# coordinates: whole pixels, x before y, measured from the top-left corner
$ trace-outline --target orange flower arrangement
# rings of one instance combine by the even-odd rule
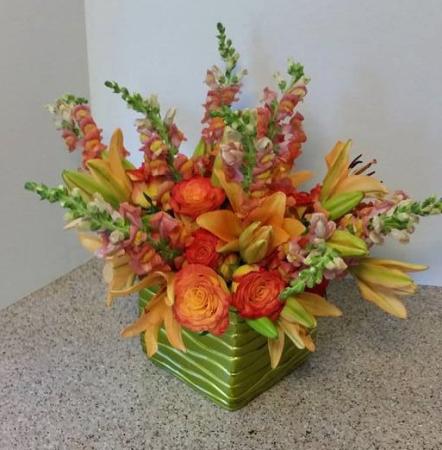
[[[326,174],[312,190],[302,190],[299,186],[313,175],[308,171],[292,172],[306,138],[303,128],[304,116],[298,111],[306,96],[308,79],[301,64],[290,61],[286,77],[278,76],[277,88],[264,88],[262,101],[256,108],[235,109],[245,72],[237,70],[239,56],[221,23],[218,28],[219,50],[226,68],[214,66],[207,72],[206,82],[209,88],[204,106],[201,137],[192,154],[179,151],[185,137],[175,122],[175,108],[162,113],[156,96],[145,97],[111,81],[104,83],[141,116],[136,123],[143,155],[142,164],[137,168],[129,161],[121,130],[116,130],[107,146],[102,143],[101,130],[95,122],[85,99],[66,95],[50,107],[70,151],[81,147],[84,168],[63,172],[64,186],[52,188],[31,181],[25,186],[47,201],[60,203],[66,210],[67,227],[79,229],[82,243],[106,261],[105,277],[109,287],[108,300],[137,292],[150,298],[138,320],[124,331],[125,337],[143,333],[148,355],[157,353],[160,332],[163,328],[172,347],[185,351],[182,328],[188,340],[198,339],[189,332],[220,335],[225,332],[232,317],[269,339],[270,365],[276,368],[283,352],[285,335],[300,349],[315,350],[312,336],[317,317],[325,315],[340,316],[339,309],[331,305],[316,288],[349,274],[355,278],[362,297],[397,317],[406,318],[406,311],[400,297],[415,292],[416,287],[408,272],[426,269],[423,265],[369,257],[370,248],[390,237],[407,242],[420,217],[442,213],[442,200],[432,196],[420,202],[412,200],[401,191],[392,193],[368,171],[374,160],[364,164],[360,156],[353,160],[350,156],[352,141],[338,142],[325,157]]]

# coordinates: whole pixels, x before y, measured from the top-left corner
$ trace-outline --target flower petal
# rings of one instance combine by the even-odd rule
[[[371,263],[369,258],[367,258],[357,266],[350,268],[350,272],[359,280],[363,282],[387,288],[406,288],[411,285],[414,284],[412,279],[402,271],[379,266]]]
[[[149,329],[153,325],[157,324],[161,325],[164,319],[166,310],[166,306],[164,302],[164,291],[152,299],[148,306],[148,310],[141,315],[137,320],[122,330],[121,335],[123,337],[133,337]]]
[[[224,191],[234,211],[237,212],[241,209],[241,206],[244,201],[245,194],[242,187],[240,183],[235,182],[231,181],[227,181],[224,172],[218,168],[214,168],[213,173]]]
[[[151,357],[158,351],[158,336],[161,326],[160,324],[155,324],[151,326],[145,331],[144,338],[146,349],[147,354],[150,358]]]
[[[177,321],[173,315],[172,307],[168,307],[165,312],[164,322],[166,334],[169,341],[172,346],[177,349],[185,352],[186,348],[182,338],[181,329],[181,325]]]
[[[291,323],[281,318],[279,322],[281,326],[285,333],[297,348],[301,349],[305,349],[305,344],[300,334],[298,325],[294,323]]]
[[[311,179],[313,175],[314,174],[310,171],[306,170],[307,171],[300,171],[289,175],[289,177],[294,187],[298,187],[301,184]]]
[[[268,339],[268,347],[271,365],[272,370],[277,367],[280,361],[283,352],[285,340],[285,334],[281,327],[278,327],[278,339]]]
[[[373,286],[357,280],[357,284],[360,291],[362,297],[367,300],[375,304],[382,309],[388,313],[399,318],[405,319],[407,316],[407,312],[405,307],[399,299],[393,295],[386,292],[378,290]]]
[[[374,194],[383,194],[388,193],[387,188],[379,181],[375,178],[371,176],[361,175],[351,175],[342,180],[336,187],[333,193],[335,195],[350,192],[360,192]]]
[[[240,221],[233,211],[227,210],[217,210],[201,214],[196,220],[197,224],[202,228],[206,229],[219,238],[226,242],[229,242],[238,238],[242,229]]]
[[[283,221],[283,228],[290,236],[291,237],[295,237],[299,236],[303,234],[305,230],[305,226],[302,223],[302,222],[296,219],[292,218],[285,218]]]
[[[335,189],[338,185],[348,174],[349,152],[351,146],[351,142],[350,140],[343,144],[339,142],[328,156],[331,163],[328,171],[323,181],[320,197],[320,201],[322,202],[328,199],[333,194]]]
[[[394,269],[400,270],[404,272],[410,272],[423,271],[428,269],[428,266],[424,265],[405,262],[397,260],[393,260],[374,258],[370,258],[371,263],[377,265]]]
[[[273,227],[272,230],[272,238],[267,254],[271,253],[274,249],[286,242],[290,239],[290,235],[283,229],[279,227]]]
[[[282,226],[286,207],[286,195],[282,192],[276,192],[264,199],[259,206],[250,211],[247,217],[247,223],[258,221],[263,225]]]
[[[239,240],[237,239],[235,239],[223,245],[217,246],[216,250],[220,253],[225,253],[238,252],[239,250]]]
[[[157,273],[152,273],[148,275],[139,282],[126,289],[110,289],[109,294],[113,297],[126,296],[140,291],[141,289],[151,287],[155,285],[164,285],[164,278],[156,272]]]
[[[314,293],[306,292],[297,295],[296,298],[299,303],[303,306],[306,311],[315,316],[322,317],[338,317],[342,315],[342,311],[337,307],[326,300],[322,297]]]
[[[123,135],[121,129],[116,129],[113,134],[109,146],[109,153],[108,160],[111,171],[114,178],[115,182],[119,184],[121,188],[125,191],[127,196],[130,196],[132,189],[132,185],[127,175],[122,162],[124,151],[123,139]]]
[[[93,235],[89,233],[80,233],[82,232],[78,233],[78,237],[81,245],[87,250],[93,253],[102,247],[102,243],[101,239],[97,235]]]
[[[325,160],[328,168],[330,168],[336,161],[336,160],[341,153],[344,148],[346,144],[347,143],[345,143],[341,141],[337,141],[335,145],[331,151],[326,155]]]

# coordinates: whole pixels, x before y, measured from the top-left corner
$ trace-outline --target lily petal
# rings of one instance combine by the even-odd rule
[[[297,324],[291,323],[281,318],[280,319],[280,324],[285,333],[297,348],[301,349],[305,349],[305,344],[300,334],[298,325]]]
[[[382,292],[376,289],[375,287],[358,280],[357,283],[359,289],[362,297],[367,300],[375,304],[382,309],[388,313],[399,318],[405,319],[407,316],[407,312],[405,307],[399,299],[393,295],[386,292]]]
[[[122,330],[121,335],[123,337],[133,337],[149,329],[153,325],[157,324],[161,325],[164,319],[166,312],[167,307],[164,302],[164,292],[159,294],[153,299],[151,301],[148,306],[148,310],[141,315],[137,320]]]
[[[423,271],[428,269],[428,266],[424,265],[405,262],[397,260],[380,259],[376,258],[370,258],[371,263],[377,265],[394,269],[397,269],[406,272],[410,272]]]
[[[311,336],[304,327],[300,326],[299,329],[300,335],[304,343],[306,348],[311,352],[313,352],[316,350],[316,346]]]
[[[277,367],[281,359],[284,347],[285,339],[285,334],[281,327],[278,327],[278,339],[268,339],[268,347],[271,365],[272,370]]]
[[[169,341],[172,346],[177,349],[185,352],[186,348],[182,338],[181,325],[177,321],[173,315],[172,307],[168,307],[166,310],[164,320],[165,330]]]
[[[146,349],[147,354],[150,358],[151,357],[158,351],[158,336],[161,326],[160,324],[154,324],[147,329],[144,334],[144,338]]]
[[[357,266],[350,268],[350,272],[357,278],[365,283],[369,283],[373,285],[378,285],[387,288],[405,288],[411,284],[414,284],[411,278],[403,272],[397,269],[391,269],[368,263],[362,262]]]
[[[224,172],[218,168],[214,168],[213,172],[222,188],[225,192],[227,197],[228,198],[233,210],[236,212],[240,211],[240,210],[245,198],[245,194],[242,187],[240,183],[235,182],[231,181],[227,181]]]
[[[163,277],[157,273],[151,273],[141,280],[141,281],[126,289],[111,289],[109,293],[113,296],[111,297],[126,296],[138,292],[142,289],[151,287],[157,285],[164,285],[164,277]]]
[[[339,183],[344,180],[348,173],[349,155],[351,144],[351,140],[349,140],[343,146],[339,145],[338,150],[334,149],[331,153],[330,161],[334,160],[324,179],[320,195],[320,201],[323,202],[329,198],[334,192]]]
[[[275,192],[263,200],[259,206],[250,211],[247,217],[247,222],[249,223],[257,221],[260,221],[262,225],[282,226],[284,218],[286,206],[286,195],[282,192]]]
[[[125,190],[127,196],[129,196],[132,190],[132,185],[129,179],[123,166],[122,160],[122,156],[124,153],[123,135],[121,129],[116,129],[113,134],[109,146],[109,151],[108,160],[111,171],[114,176],[115,181],[119,184],[121,188]]]
[[[239,250],[239,239],[236,239],[229,242],[216,248],[217,252],[221,253],[225,253],[238,252]]]
[[[374,194],[384,194],[388,193],[387,188],[379,181],[375,178],[370,176],[362,175],[351,175],[346,178],[342,180],[336,188],[333,193],[335,195],[350,192],[360,192]]]
[[[283,229],[279,227],[273,227],[272,230],[272,236],[271,243],[270,245],[267,254],[271,253],[274,249],[286,242],[290,239],[290,235]]]
[[[341,141],[337,141],[335,145],[331,151],[326,155],[325,160],[328,168],[330,168],[336,161],[339,155],[340,155],[346,144],[347,143],[345,143]]]
[[[305,310],[314,316],[321,317],[338,317],[342,315],[342,312],[339,308],[332,304],[322,297],[316,294],[307,292],[302,293],[297,295],[296,298],[299,303],[303,306]]]
[[[87,250],[93,253],[103,246],[100,238],[98,236],[90,234],[91,233],[78,233],[78,237],[81,245]]]
[[[298,187],[301,184],[309,180],[313,177],[313,172],[309,171],[305,170],[307,171],[300,171],[289,175],[289,177],[294,187]]]
[[[233,211],[227,210],[217,210],[202,214],[195,220],[200,227],[205,229],[224,241],[229,242],[238,238],[241,233],[242,229],[240,221]]]
[[[284,218],[282,227],[290,236],[291,237],[295,237],[299,236],[303,234],[305,230],[305,226],[299,220],[292,218]]]

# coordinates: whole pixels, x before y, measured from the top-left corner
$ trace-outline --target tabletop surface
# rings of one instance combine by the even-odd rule
[[[99,262],[92,261],[0,312],[0,449],[193,449],[442,449],[442,288],[421,287],[415,296],[406,300],[410,318],[404,321],[389,317],[367,302],[362,301],[350,279],[330,286],[330,298],[344,310],[344,316],[337,319],[320,319],[318,329],[318,349],[304,365],[239,411],[231,412],[220,409],[181,382],[148,361],[142,352],[138,338],[126,340],[119,337],[121,328],[135,319],[137,312],[136,298],[119,299],[110,310],[104,303],[105,292]]]

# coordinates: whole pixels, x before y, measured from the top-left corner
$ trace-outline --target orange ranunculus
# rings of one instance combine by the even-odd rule
[[[212,185],[210,179],[202,177],[195,177],[188,180],[182,181],[176,184],[172,189],[170,203],[174,212],[195,218],[203,213],[217,209],[224,201],[225,195],[223,190]]]
[[[229,323],[228,316],[230,297],[227,287],[223,279],[214,271],[210,268],[200,264],[189,264],[181,269],[176,275],[174,283],[175,293],[175,301],[173,306],[173,310],[176,320],[190,330],[196,332],[208,331],[215,335],[221,335],[227,328]]]
[[[251,271],[242,276],[238,277],[233,276],[234,281],[239,283],[235,286],[235,291],[232,298],[232,304],[238,311],[241,316],[247,318],[257,318],[265,316],[276,319],[284,305],[279,298],[280,293],[285,286],[285,283],[277,272],[261,270]]]
[[[203,229],[198,229],[193,233],[191,242],[186,248],[185,253],[185,257],[188,263],[201,264],[216,269],[220,259],[220,255],[216,249],[219,239],[211,233]]]

